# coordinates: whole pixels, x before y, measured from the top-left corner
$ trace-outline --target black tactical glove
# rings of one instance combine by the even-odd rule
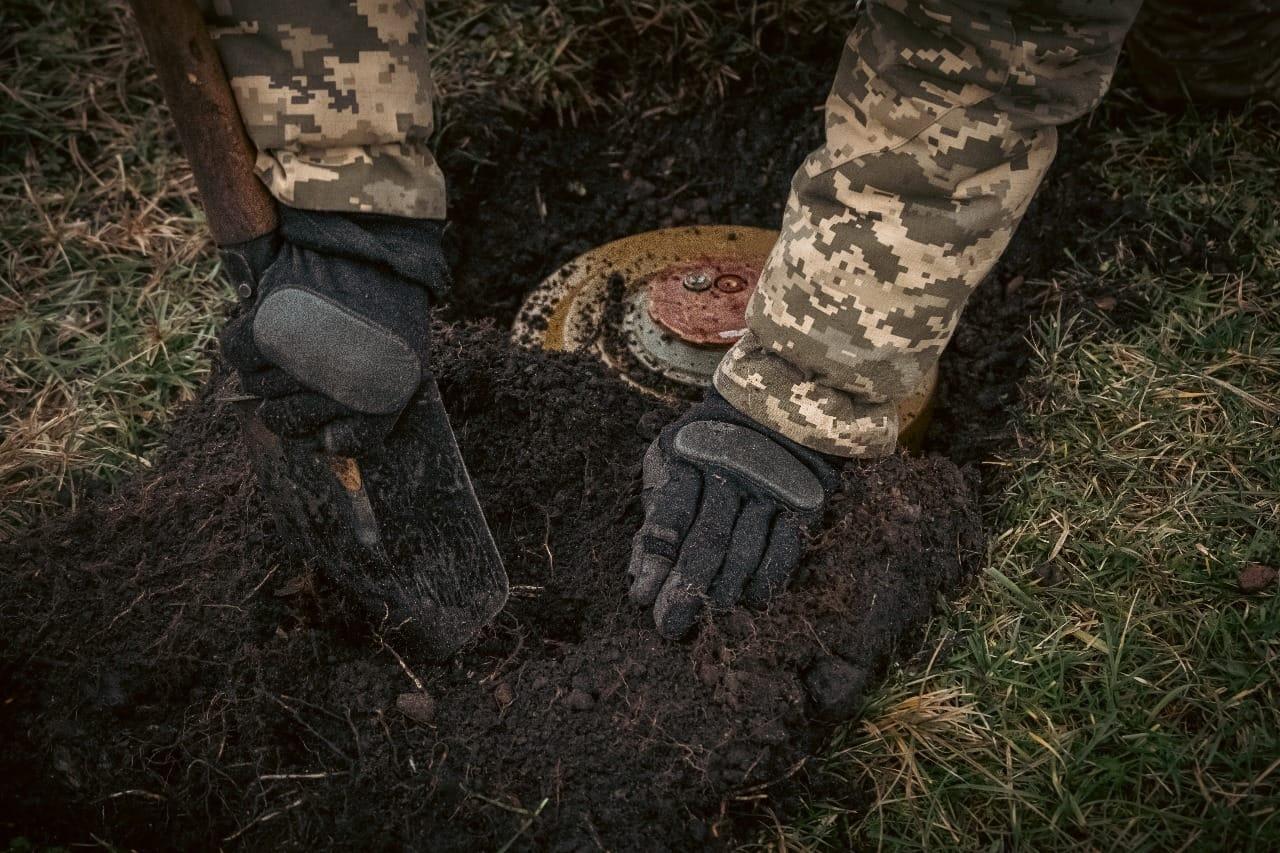
[[[242,244],[221,250],[228,275],[246,303],[245,310],[228,324],[221,337],[223,355],[238,372],[244,394],[263,398],[256,414],[276,434],[342,455],[355,455],[381,442],[428,372],[429,305],[447,292],[451,279],[440,248],[441,222],[368,214],[322,213],[282,207],[279,231]]]
[[[646,452],[643,467],[644,524],[635,536],[629,570],[631,601],[654,609],[655,624],[662,635],[677,640],[692,627],[705,600],[722,609],[741,601],[760,606],[785,587],[802,554],[802,533],[820,517],[825,503],[839,483],[838,460],[803,447],[739,412],[713,389],[681,418],[666,427]]]

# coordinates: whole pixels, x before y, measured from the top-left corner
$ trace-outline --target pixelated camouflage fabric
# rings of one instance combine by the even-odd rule
[[[748,310],[748,333],[731,350],[718,368],[714,385],[735,406],[800,443],[837,456],[866,457],[892,453],[897,437],[897,407],[929,374],[949,340],[968,296],[1001,256],[1055,155],[1057,126],[1092,110],[1108,89],[1122,42],[1140,3],[1063,0],[1018,3],[872,0],[846,45],[826,106],[826,143],[808,157],[794,177],[779,240],[771,252]]]
[[[427,144],[433,128],[432,95],[423,26],[425,11],[424,3],[401,0],[203,0],[201,5],[251,139],[258,149],[257,171],[279,202],[310,210],[363,211],[422,218],[444,218],[446,198],[443,176]]]

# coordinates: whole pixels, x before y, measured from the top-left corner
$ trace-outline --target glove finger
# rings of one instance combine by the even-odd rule
[[[331,454],[346,456],[355,456],[362,455],[382,444],[393,427],[399,416],[354,416],[335,419],[324,426],[322,433],[325,450]]]
[[[252,333],[253,312],[246,311],[228,322],[219,340],[223,357],[236,371],[240,380],[240,388],[243,393],[267,399],[287,396],[305,390],[299,382],[266,359],[254,341]]]
[[[767,547],[758,568],[744,592],[743,601],[751,606],[762,606],[784,589],[800,558],[802,551],[801,521],[791,513],[782,513],[775,519]]]
[[[777,507],[772,501],[754,499],[749,501],[739,514],[724,563],[710,590],[710,597],[714,605],[720,608],[731,608],[741,597],[746,583],[758,569],[770,538],[770,532]]]
[[[642,461],[642,486],[646,499],[653,490],[661,487],[668,482],[678,469],[688,467],[674,461],[663,451],[658,442],[654,441],[648,447]]]
[[[272,399],[291,396],[307,390],[294,378],[279,368],[272,367],[267,369],[250,372],[239,372],[240,388],[243,393],[267,399]]]
[[[219,337],[219,342],[223,358],[240,372],[246,373],[269,368],[271,364],[260,351],[254,341],[252,331],[254,312],[247,309],[228,322]]]
[[[349,410],[333,400],[312,392],[305,392],[264,401],[258,408],[258,415],[268,429],[279,435],[293,438],[317,434],[320,428],[337,418],[349,415]]]
[[[694,518],[702,489],[702,480],[698,471],[691,466],[666,460],[652,464],[662,466],[660,472],[652,469],[646,461],[646,480],[653,474],[653,481],[661,484],[645,493],[645,521],[634,536],[628,575],[631,582],[629,597],[632,602],[646,607],[652,605],[679,552],[680,545]]]
[[[670,639],[679,639],[691,628],[701,609],[708,589],[723,564],[731,539],[735,520],[741,505],[741,494],[724,476],[711,472],[704,476],[703,496],[697,517],[681,545],[679,558],[657,596],[654,606],[655,622],[660,633]]]

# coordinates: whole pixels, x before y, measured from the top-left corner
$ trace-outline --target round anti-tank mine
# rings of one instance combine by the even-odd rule
[[[657,230],[622,238],[589,251],[563,265],[529,294],[513,326],[513,342],[530,348],[591,353],[631,385],[653,395],[668,398],[696,398],[710,383],[716,367],[727,350],[746,332],[746,311],[778,232],[767,229],[735,226],[693,226]],[[937,377],[936,368],[918,389],[899,406],[901,445],[918,450],[928,423]]]

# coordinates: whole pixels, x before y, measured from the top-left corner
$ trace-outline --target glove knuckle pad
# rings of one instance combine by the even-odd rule
[[[307,290],[287,286],[271,292],[258,307],[253,326],[253,340],[265,357],[311,388],[357,412],[368,414],[392,414],[403,409],[421,382],[422,366],[416,352],[400,337],[334,301]]]
[[[672,447],[677,456],[693,463],[721,468],[740,478],[753,488],[802,513],[814,513],[820,509],[825,499],[825,489],[811,470],[783,447],[756,431],[734,424],[715,421],[696,421],[682,427],[674,436]]]

